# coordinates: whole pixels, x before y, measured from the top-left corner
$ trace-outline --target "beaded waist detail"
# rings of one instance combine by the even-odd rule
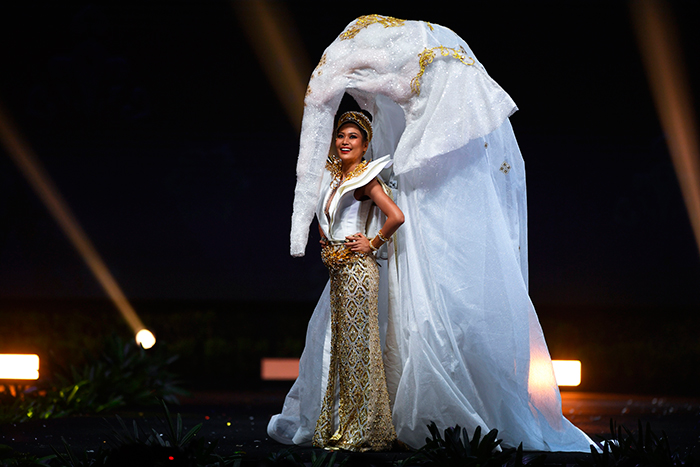
[[[363,257],[368,255],[368,253],[360,252],[355,252],[346,247],[344,242],[331,242],[321,249],[321,260],[328,269],[336,269]]]

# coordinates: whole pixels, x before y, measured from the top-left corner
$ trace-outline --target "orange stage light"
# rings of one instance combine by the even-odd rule
[[[552,363],[556,380],[558,386],[579,386],[581,382],[581,362],[577,360],[553,360]]]
[[[0,379],[13,380],[37,380],[39,377],[40,360],[38,355],[30,354],[0,354]]]
[[[299,358],[263,358],[261,361],[261,380],[294,380],[298,377],[299,371]]]

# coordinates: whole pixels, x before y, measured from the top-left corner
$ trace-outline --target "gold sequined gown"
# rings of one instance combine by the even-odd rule
[[[322,258],[329,271],[331,304],[331,354],[326,389],[313,437],[314,447],[337,448],[354,451],[389,450],[396,439],[386,384],[379,333],[377,304],[379,281],[378,266],[374,255],[352,252],[340,241],[347,235],[365,231],[366,224],[372,201],[356,201],[353,195],[355,189],[369,182],[383,166],[378,162],[370,165],[335,189],[329,187],[322,193],[319,218],[322,229],[331,243],[322,249]]]

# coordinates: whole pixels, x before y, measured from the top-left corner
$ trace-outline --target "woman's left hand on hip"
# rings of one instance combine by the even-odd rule
[[[345,245],[352,251],[359,252],[370,253],[371,249],[369,245],[369,239],[362,233],[359,232],[353,235],[346,236],[346,241]]]

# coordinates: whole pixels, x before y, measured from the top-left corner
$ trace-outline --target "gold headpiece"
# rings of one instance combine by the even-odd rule
[[[342,114],[338,121],[336,131],[343,125],[347,123],[353,123],[359,126],[363,130],[364,130],[367,136],[368,142],[370,142],[372,138],[372,128],[371,123],[367,116],[360,112],[353,111],[349,111]]]

